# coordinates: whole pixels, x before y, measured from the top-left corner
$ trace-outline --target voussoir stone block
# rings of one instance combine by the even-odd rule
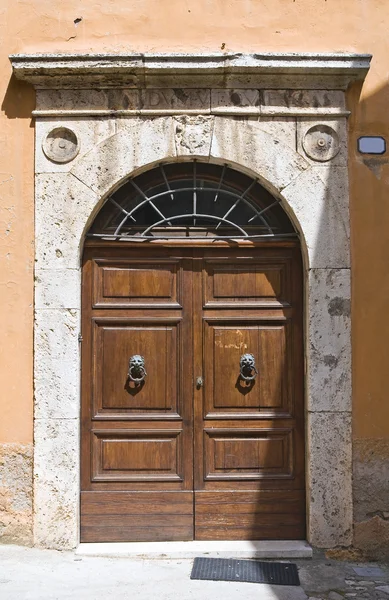
[[[105,139],[113,135],[116,130],[115,120],[107,117],[102,117],[91,119],[87,117],[60,118],[56,116],[51,119],[37,120],[36,125],[36,142],[35,165],[36,173],[56,173],[67,172],[73,168],[81,159],[83,155],[89,151]],[[43,149],[47,135],[52,131],[60,127],[70,129],[75,135],[79,145],[79,150],[77,155],[74,159],[64,163],[60,163],[49,159],[45,154]]]
[[[347,170],[342,167],[312,167],[296,177],[282,192],[282,196],[286,200],[285,209],[293,213],[294,219],[301,231],[307,248],[310,268],[349,268],[350,264],[349,245],[349,228],[347,191],[348,187]]]
[[[185,115],[174,118],[176,152],[177,156],[188,156],[192,155],[199,156],[209,156],[210,150],[214,118],[210,116],[189,116]]]
[[[80,257],[85,227],[98,203],[99,197],[88,187],[70,173],[50,173],[36,175],[36,215],[35,219],[36,261],[36,269],[77,269],[80,265]]]
[[[137,118],[125,118],[117,120],[118,132],[100,144],[96,146],[79,161],[71,172],[102,198],[120,184],[121,181],[135,172],[161,160],[174,158],[176,154],[174,131],[174,125],[172,117],[151,118]]]
[[[35,419],[34,492],[34,544],[47,548],[68,549],[75,547],[78,541],[79,454],[79,426],[78,419]]]
[[[352,456],[351,433],[351,413],[327,413],[308,413],[307,429],[308,433],[308,491],[310,499],[309,508],[310,530],[310,541],[314,546],[326,548],[337,546],[350,545],[352,541]]]
[[[274,117],[260,116],[258,123],[258,127],[273,137],[294,150],[296,150],[296,119],[293,117]]]
[[[308,411],[351,411],[351,342],[350,269],[312,269],[309,274],[309,359],[310,363],[308,387]]]
[[[282,144],[279,140],[265,132],[258,121],[231,118],[215,117],[215,122],[211,150],[211,158],[221,159],[242,166],[261,178],[278,192],[284,188],[303,171],[308,168],[308,163],[290,147]]]

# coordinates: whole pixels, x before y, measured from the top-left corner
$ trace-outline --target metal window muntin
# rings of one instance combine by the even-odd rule
[[[269,193],[257,180],[231,168],[227,165],[213,165],[195,160],[190,163],[161,163],[152,169],[126,181],[112,194],[106,200],[87,233],[87,237],[114,240],[165,239],[171,237],[178,239],[188,238],[188,230],[206,229],[205,235],[193,235],[197,239],[267,239],[271,238],[296,237],[297,233],[281,205],[281,201]],[[201,196],[205,193],[215,194],[211,205],[215,206],[219,202],[224,211],[219,216],[203,210],[202,203],[212,201]],[[245,223],[237,222],[232,218],[234,211],[241,202],[247,207],[249,214],[245,216]],[[174,214],[167,215],[163,213],[166,203],[162,208],[157,206],[158,202],[169,196],[176,206]],[[142,223],[138,220],[142,209],[151,208],[155,217],[153,222]],[[182,213],[180,199],[188,205],[187,193],[192,193],[192,212]],[[104,224],[96,232],[98,217],[105,214]],[[186,229],[186,235],[177,235],[177,228]],[[185,182],[185,184],[174,188],[174,182]],[[192,219],[191,226],[186,222],[179,224],[181,219],[185,221]],[[228,227],[233,230],[228,236],[224,230]],[[152,231],[167,225],[162,232]],[[166,188],[162,191],[154,192],[162,185]],[[231,197],[231,203],[227,210],[226,202]],[[109,204],[112,208],[112,212],[106,212]],[[251,225],[255,220],[259,221],[258,225]]]

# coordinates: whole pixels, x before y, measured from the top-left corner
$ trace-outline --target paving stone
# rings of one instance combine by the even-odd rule
[[[352,567],[353,571],[359,576],[364,577],[377,577],[384,576],[385,574],[383,570],[381,568],[377,567]]]

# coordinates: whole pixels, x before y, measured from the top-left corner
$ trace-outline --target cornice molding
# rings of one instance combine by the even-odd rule
[[[322,89],[327,90],[346,89],[351,82],[364,79],[370,65],[371,55],[365,54],[331,53],[300,53],[220,54],[18,54],[9,56],[15,77],[42,89],[71,89],[90,88],[96,86],[110,88],[215,88],[304,89]]]

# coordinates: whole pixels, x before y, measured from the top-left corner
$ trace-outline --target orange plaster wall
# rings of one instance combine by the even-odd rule
[[[387,0],[238,0],[71,0],[2,0],[0,8],[0,140],[0,315],[0,442],[30,442],[32,435],[32,332],[33,246],[33,131],[30,114],[34,104],[34,94],[31,88],[10,81],[11,71],[8,54],[19,52],[162,52],[225,51],[229,52],[332,51],[367,52],[374,55],[371,71],[366,80],[358,107],[359,88],[354,86],[349,95],[350,108],[354,111],[350,124],[351,148],[350,152],[353,301],[352,305],[354,374],[354,436],[370,438],[389,436],[389,403],[386,398],[389,381],[388,355],[389,321],[385,316],[389,306],[388,232],[389,214],[389,169],[386,155],[376,163],[365,164],[354,150],[357,136],[363,134],[381,134],[389,138],[388,109],[389,105],[388,74],[389,40],[387,34],[389,4]]]

